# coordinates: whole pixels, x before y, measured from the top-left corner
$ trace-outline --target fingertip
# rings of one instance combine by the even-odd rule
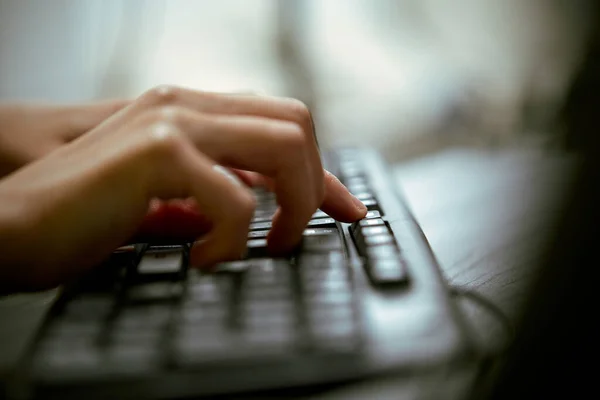
[[[367,207],[346,188],[336,176],[326,170],[325,179],[325,187],[326,191],[324,201],[320,208],[332,217],[342,222],[352,222],[364,218],[367,212]]]
[[[305,221],[297,216],[285,215],[278,209],[273,218],[273,225],[267,237],[267,243],[269,254],[276,256],[284,256],[293,252],[301,242],[303,232],[308,220]]]

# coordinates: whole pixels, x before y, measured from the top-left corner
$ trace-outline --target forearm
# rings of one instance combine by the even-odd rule
[[[75,139],[93,128],[129,103],[125,100],[111,100],[91,104],[73,105],[27,104],[0,104],[0,177],[6,175],[28,163],[44,156],[63,145]]]
[[[0,295],[35,288],[28,288],[26,283],[27,279],[25,266],[27,255],[34,251],[33,249],[27,249],[23,248],[24,242],[27,242],[26,226],[27,222],[22,216],[23,205],[18,201],[9,193],[4,190],[4,186],[5,179],[0,179],[0,244],[0,286]]]

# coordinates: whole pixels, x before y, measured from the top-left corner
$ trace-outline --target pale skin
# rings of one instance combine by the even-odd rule
[[[316,209],[320,208],[340,221],[350,222],[363,218],[367,210],[334,176],[323,169],[314,135],[310,112],[301,102],[291,99],[261,96],[215,94],[161,85],[132,100],[66,107],[48,106],[0,105],[0,220],[0,292],[46,289],[59,285],[96,265],[118,247],[135,239],[162,236],[197,240],[191,250],[191,265],[206,269],[218,262],[243,258],[249,225],[256,204],[248,185],[265,184],[275,192],[279,206],[268,239],[269,250],[275,255],[287,253],[299,243],[305,226]],[[216,165],[230,168],[247,184],[240,184],[215,169]]]

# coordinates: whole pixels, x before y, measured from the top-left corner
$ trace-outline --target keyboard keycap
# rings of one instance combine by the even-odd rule
[[[355,198],[356,197],[364,203],[364,201],[368,200],[372,200],[375,201],[374,196],[371,192],[365,191],[360,191],[362,192],[358,192],[354,193]]]
[[[384,225],[379,226],[361,227],[360,231],[364,236],[383,235],[389,235],[391,234],[388,228]],[[376,222],[378,221],[376,220],[371,220]]]
[[[273,224],[269,221],[265,221],[267,222],[259,222],[251,223],[249,226],[249,230],[266,230],[271,229],[272,225]]]
[[[167,306],[152,305],[150,306],[142,306],[126,308],[119,313],[113,323],[113,328],[118,331],[123,330],[137,330],[158,329],[165,326],[168,322],[171,315],[171,308]]]
[[[393,285],[406,284],[408,281],[408,274],[406,266],[403,260],[399,258],[377,259],[369,260],[367,268],[369,274],[373,282],[379,285]]]
[[[348,184],[347,187],[350,192],[354,194],[365,192],[369,191],[370,189],[368,185],[364,183],[357,183],[353,184]]]
[[[181,284],[168,281],[157,281],[157,282],[137,284],[129,286],[127,290],[127,298],[129,302],[134,303],[155,302],[175,300],[175,299],[180,298],[183,293],[183,287]]]
[[[216,305],[228,303],[233,291],[233,282],[231,276],[221,275],[213,275],[205,274],[188,280],[188,284],[184,300],[184,304]]]
[[[160,247],[151,247],[145,252],[140,261],[137,268],[137,273],[140,275],[161,275],[165,274],[172,275],[177,275],[182,270],[184,257],[182,246],[162,246]]]
[[[257,239],[251,239],[247,241],[248,258],[263,257],[268,256],[267,242],[267,238],[261,238]]]
[[[289,286],[291,278],[291,268],[287,259],[280,259],[260,258],[247,261],[249,266],[242,278],[241,286],[244,287],[261,288],[273,286],[277,287],[284,286]]]
[[[397,246],[393,244],[385,244],[387,245],[374,246],[367,248],[366,253],[368,259],[389,258],[394,258],[398,256],[399,252]]]
[[[339,233],[336,229],[332,232],[328,229],[307,229],[304,234],[302,244],[302,251],[311,252],[334,251],[341,251],[343,248],[343,244]]]
[[[395,242],[395,238],[390,234],[385,233],[387,234],[373,235],[367,235],[363,236],[363,240],[366,246],[375,246],[387,244],[391,244]]]
[[[376,226],[385,225],[385,222],[380,218],[374,218],[372,219],[364,219],[360,220],[358,224],[359,224],[360,227],[365,227]]]
[[[318,219],[314,219],[309,221],[308,226],[311,227],[335,227],[336,225],[336,221],[332,218],[320,218]]]
[[[365,219],[376,218],[381,218],[382,215],[381,214],[379,210],[371,210],[369,211],[368,211],[365,217]]]
[[[251,231],[248,233],[248,237],[249,239],[256,238],[265,238],[268,236],[269,230],[258,230],[256,231]]]
[[[377,202],[374,198],[370,198],[370,199],[363,200],[362,202],[367,209],[371,210],[375,210],[379,208],[379,206]]]

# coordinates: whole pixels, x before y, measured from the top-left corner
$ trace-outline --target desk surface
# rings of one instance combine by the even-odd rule
[[[469,149],[449,150],[408,163],[396,166],[394,171],[412,209],[437,257],[445,276],[451,285],[475,291],[497,306],[513,325],[517,324],[529,290],[539,271],[542,256],[547,249],[546,242],[554,228],[555,219],[561,208],[571,180],[576,160],[570,156],[540,150],[522,149],[488,151]],[[490,319],[489,310],[473,307],[473,302],[465,302],[465,309],[483,345],[493,350],[504,344],[506,333],[495,318]]]
[[[444,274],[451,285],[476,291],[498,307],[512,324],[516,323],[529,288],[539,269],[538,260],[544,249],[543,245],[567,187],[574,160],[563,155],[551,155],[534,150],[505,150],[489,151],[459,149],[446,151],[394,166],[394,173],[414,214],[421,225],[441,265]],[[33,295],[9,297],[0,301],[0,371],[12,364],[27,340],[28,336],[52,298],[53,291]],[[506,329],[490,311],[467,299],[459,299],[482,347],[497,352],[507,341]],[[345,387],[323,394],[323,398],[363,398],[368,392],[378,398],[424,398],[416,380],[408,385],[392,380],[382,382],[364,383],[359,386]]]

